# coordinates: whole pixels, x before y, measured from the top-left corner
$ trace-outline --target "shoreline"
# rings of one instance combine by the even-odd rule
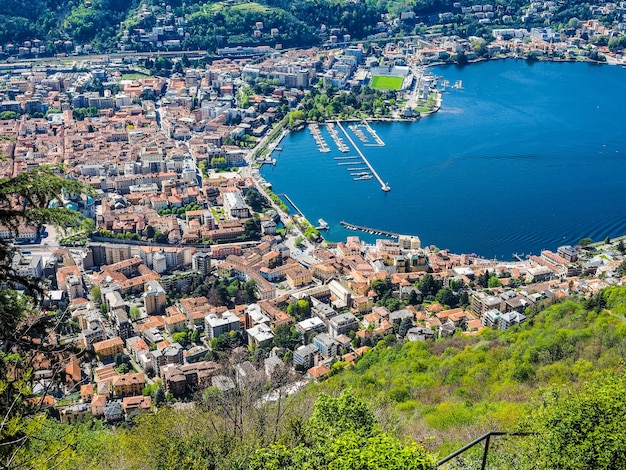
[[[364,119],[370,122],[414,122],[414,119],[410,120],[404,119],[397,119],[389,117],[385,118],[374,117]],[[333,230],[331,233],[327,234],[322,233],[323,236],[328,237],[327,240],[330,241],[332,240],[339,241],[345,236],[350,235],[346,233],[334,233],[337,231]],[[504,250],[498,252],[498,258],[501,258],[505,260],[509,260],[513,261],[514,259],[511,252],[517,251],[514,246],[508,252]],[[573,231],[571,237],[568,236],[568,240],[567,244],[573,245],[577,242],[574,239],[579,232],[584,232],[584,230]],[[383,231],[386,227],[382,224],[369,224],[365,223],[365,225],[369,225]],[[352,119],[346,119],[341,121],[348,123],[358,122],[363,119],[350,118]],[[480,254],[480,248],[479,250],[468,248],[462,251],[456,250],[454,251],[456,252],[475,251]],[[524,63],[518,62],[509,62],[510,66],[516,63],[519,64],[519,67],[526,68]],[[441,247],[436,240],[437,239],[433,239],[431,243],[429,242],[428,244],[434,244]],[[267,182],[272,180],[271,174],[267,172]],[[581,62],[579,61],[568,60],[566,61],[560,60],[554,62]],[[615,73],[620,73],[616,69],[612,69],[611,76]],[[323,214],[320,215],[330,222],[334,218],[329,219]],[[519,247],[518,251],[529,251],[524,249],[525,245],[524,247]],[[591,234],[595,239],[598,234],[593,233],[592,229]],[[485,62],[489,59],[484,59],[476,62]],[[546,244],[545,248],[550,248],[550,244]],[[610,69],[603,69],[608,73],[610,72]],[[493,60],[501,60],[504,58],[497,58]],[[409,231],[405,230],[401,232],[407,233],[411,231]],[[342,218],[340,213],[337,219]],[[348,217],[347,216],[344,211],[344,218]],[[520,57],[510,57],[513,58],[520,59]],[[571,68],[565,68],[568,70],[572,70]],[[459,72],[455,72],[455,77]],[[444,244],[442,248],[447,248]],[[278,152],[274,155],[280,155]],[[533,249],[532,251],[536,252],[538,251]],[[584,67],[585,71],[588,67]],[[346,220],[350,220],[349,216]],[[368,240],[370,239],[364,234]],[[417,236],[423,235],[423,237],[424,233]],[[489,259],[489,255],[484,255],[487,256]],[[546,59],[544,62],[548,62]],[[461,76],[456,78],[462,78]],[[293,198],[296,195],[292,195]],[[385,238],[384,236],[379,238]],[[556,248],[556,244],[555,246],[552,248]],[[302,202],[299,203],[301,206]],[[440,110],[440,107],[437,109]],[[299,127],[303,128],[304,126]],[[305,214],[305,216],[309,214]],[[487,251],[489,252],[489,248]]]

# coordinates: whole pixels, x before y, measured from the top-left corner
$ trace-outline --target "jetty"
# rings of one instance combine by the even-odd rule
[[[366,144],[364,145],[373,146],[384,146],[385,144],[382,140],[377,134],[371,127],[367,121],[363,120],[363,123],[365,127],[376,143],[377,144]]]
[[[280,193],[282,194],[277,194],[277,196],[280,196],[285,198],[289,203],[296,211],[301,217],[305,217],[304,214],[295,204],[289,197],[286,193]]]
[[[317,220],[319,225],[315,227],[317,231],[318,230],[329,230],[329,226],[327,222],[323,219],[321,218]]]
[[[342,226],[350,230],[360,231],[372,234],[385,236],[396,239],[400,237],[400,234],[392,232],[379,229],[372,228],[350,223],[342,220],[340,223]]]
[[[344,134],[350,143],[356,150],[359,155],[363,161],[367,166],[373,175],[378,181],[381,185],[381,189],[385,192],[387,192],[391,189],[387,183],[383,181],[373,167],[366,158],[357,146],[343,127],[341,123],[338,120],[337,124]]]
[[[341,157],[334,157],[334,160],[350,160],[359,159],[359,157],[357,156],[343,156]]]

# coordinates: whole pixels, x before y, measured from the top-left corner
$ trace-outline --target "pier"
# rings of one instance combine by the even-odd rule
[[[349,127],[354,133],[361,142],[365,143],[369,143],[369,139],[365,136],[363,132],[359,127],[358,125],[350,125]]]
[[[361,226],[356,224],[352,224],[342,220],[340,223],[342,226],[350,230],[355,230],[364,232],[372,234],[385,236],[396,239],[400,237],[400,234],[383,230]]]
[[[360,158],[357,156],[344,156],[342,157],[334,157],[334,160],[352,160]]]
[[[385,144],[382,140],[377,134],[371,127],[367,121],[363,120],[363,123],[367,130],[375,141],[377,143],[375,144],[366,144],[364,145],[375,146],[373,145],[380,146],[384,146]]]
[[[330,152],[330,149],[328,145],[325,141],[317,124],[309,124],[309,129],[314,138],[320,152],[325,153]]]
[[[305,217],[304,214],[295,204],[289,197],[286,193],[280,193],[282,194],[277,194],[277,196],[281,196],[285,198],[289,203],[296,211],[300,216],[304,218]]]
[[[327,123],[327,128],[331,137],[334,141],[340,151],[346,153],[350,150],[349,149],[348,147],[340,136],[335,128],[333,123]]]
[[[337,120],[337,125],[342,131],[350,143],[356,150],[360,157],[370,170],[372,174],[378,181],[381,185],[381,189],[385,192],[389,192],[391,188],[383,181],[373,167],[366,158],[343,127],[341,123]]]

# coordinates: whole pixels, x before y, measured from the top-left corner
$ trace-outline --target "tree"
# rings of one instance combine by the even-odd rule
[[[90,291],[92,301],[95,301],[98,305],[101,301],[101,288],[97,285],[92,287]]]
[[[302,236],[297,236],[294,242],[295,247],[300,249],[303,248],[303,240],[304,240]]]
[[[626,428],[622,425],[626,416],[626,377],[602,374],[596,376],[575,391],[564,388],[552,388],[546,392],[537,406],[530,414],[523,428],[540,434],[537,439],[532,439],[532,445],[536,446],[536,464],[532,468],[545,469],[570,469],[574,468],[599,470],[622,469],[626,467]]]
[[[257,189],[253,187],[248,190],[246,194],[245,199],[246,203],[251,207],[253,211],[258,212],[262,212],[267,205],[267,200],[261,195]]]
[[[141,317],[141,313],[139,307],[135,306],[132,306],[129,310],[129,315],[132,321],[135,321],[140,319]]]
[[[296,349],[302,342],[302,337],[300,333],[295,328],[287,324],[283,324],[276,327],[274,331],[274,337],[273,342],[276,347],[292,350]]]
[[[404,338],[406,335],[409,329],[413,326],[413,322],[412,319],[407,317],[408,318],[403,318],[398,328],[398,335]]]
[[[172,337],[173,341],[178,343],[183,346],[187,345],[189,342],[189,340],[187,332],[182,331],[184,332],[176,332],[172,334]]]
[[[155,230],[153,226],[151,225],[147,225],[146,228],[146,237],[149,238],[153,238],[155,235]]]
[[[623,239],[620,239],[617,246],[617,250],[622,254],[626,253],[626,248],[624,245]]]
[[[157,243],[166,244],[168,243],[168,239],[167,235],[157,230],[155,233],[154,238],[154,242]]]
[[[413,290],[412,290],[409,295],[408,302],[409,305],[417,305],[422,303],[422,299],[420,295],[418,295],[417,291]]]
[[[52,316],[43,316],[38,308],[42,299],[43,290],[40,279],[25,277],[15,270],[11,261],[16,251],[7,239],[0,239],[0,285],[4,286],[0,291],[0,417],[0,467],[12,467],[18,457],[30,443],[30,437],[42,427],[42,400],[31,400],[32,388],[32,372],[35,359],[43,357],[50,360],[53,378],[50,387],[60,376],[63,360],[70,352],[66,346],[57,346],[44,340],[56,326]],[[78,212],[60,207],[50,207],[51,200],[61,197],[62,190],[75,195],[91,191],[76,180],[63,178],[63,168],[56,166],[43,165],[21,173],[14,178],[0,178],[0,223],[16,234],[19,225],[31,225],[37,227],[50,223],[65,231],[79,228],[84,219]],[[47,463],[53,465],[54,459]]]
[[[260,220],[257,215],[257,217],[253,217],[245,221],[243,225],[244,227],[244,234],[246,238],[252,240],[256,240],[260,239],[261,235],[261,229]]]
[[[455,293],[449,287],[445,287],[438,292],[436,296],[436,300],[443,305],[449,306],[450,308],[454,308],[458,305],[459,299]]]
[[[438,291],[441,289],[442,285],[441,281],[435,280],[433,276],[428,273],[419,281],[418,286],[419,290],[421,291],[424,296],[433,296],[437,295]]]
[[[434,457],[427,454],[422,447],[411,441],[400,441],[389,434],[380,431],[380,426],[368,406],[349,391],[345,390],[336,398],[321,393],[315,404],[313,413],[296,440],[305,442],[290,448],[281,442],[257,450],[252,456],[249,468],[253,470],[280,470],[290,468],[327,468],[371,470],[377,469],[396,470],[427,470],[436,468],[436,461]]]
[[[502,283],[498,277],[494,275],[494,276],[489,277],[488,283],[488,287],[491,288],[501,287],[502,285]]]
[[[592,244],[593,242],[594,241],[590,238],[586,237],[579,240],[579,245],[582,247],[586,247]]]
[[[308,299],[300,299],[290,303],[287,309],[287,313],[297,321],[301,321],[311,316],[311,307],[310,303]]]

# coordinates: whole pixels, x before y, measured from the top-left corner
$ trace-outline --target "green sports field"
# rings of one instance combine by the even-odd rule
[[[376,88],[396,90],[402,89],[403,77],[387,76],[373,76],[371,83],[371,88]]]

